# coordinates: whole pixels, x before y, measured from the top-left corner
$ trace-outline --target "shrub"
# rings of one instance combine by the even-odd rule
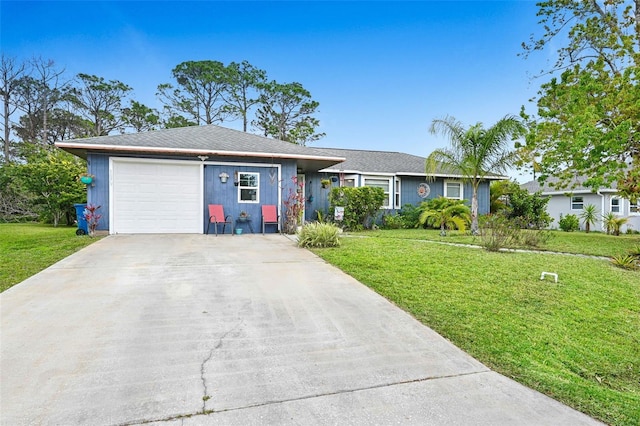
[[[402,218],[404,223],[404,227],[408,229],[415,228],[419,226],[419,218],[421,211],[419,207],[415,205],[411,204],[405,204],[399,212],[399,213]]]
[[[508,195],[508,205],[507,209],[509,218],[513,219],[518,218],[524,226],[522,227],[540,229],[548,227],[552,220],[546,209],[548,203],[550,198],[542,195],[540,191],[530,195],[526,190],[517,187],[512,187],[511,191]]]
[[[633,270],[638,270],[640,267],[640,263],[637,257],[630,254],[626,255],[614,256],[611,261],[616,266],[624,269]]]
[[[563,217],[561,213],[559,222],[559,226],[562,231],[569,232],[575,231],[579,230],[579,220],[577,216],[572,214],[567,215]]]
[[[422,202],[418,209],[421,211],[419,218],[419,224],[426,225],[436,228],[440,228],[442,237],[446,235],[446,230],[456,228],[463,232],[465,231],[467,225],[470,221],[470,210],[468,206],[464,205],[464,200],[453,200],[441,196],[433,199],[426,202]]]
[[[332,188],[329,197],[331,211],[334,211],[336,206],[340,206],[344,207],[344,212],[343,223],[345,228],[352,230],[360,230],[371,227],[377,214],[384,203],[385,197],[383,188],[366,187],[340,187]]]
[[[524,229],[520,232],[519,239],[519,243],[527,247],[533,247],[533,248],[542,246],[548,242],[552,237],[551,231],[542,229]]]
[[[298,246],[305,248],[313,248],[336,247],[340,246],[339,237],[340,229],[333,224],[327,223],[312,222],[304,225],[298,233]]]
[[[519,224],[514,220],[510,219],[504,215],[500,214],[487,215],[480,218],[480,234],[481,244],[487,251],[497,251],[502,248],[511,247],[517,244],[520,238],[520,234],[521,230]]]
[[[406,228],[404,217],[397,213],[395,214],[384,214],[382,218],[382,228],[387,229],[399,229]]]

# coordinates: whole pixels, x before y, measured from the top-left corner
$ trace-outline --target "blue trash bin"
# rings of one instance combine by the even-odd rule
[[[75,210],[76,210],[77,228],[76,235],[84,235],[88,234],[88,225],[86,220],[84,216],[84,211],[86,207],[86,204],[74,204]]]

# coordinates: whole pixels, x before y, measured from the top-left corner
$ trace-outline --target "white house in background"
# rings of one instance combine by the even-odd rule
[[[557,229],[561,213],[564,217],[569,214],[573,214],[579,217],[586,205],[591,204],[595,205],[600,219],[604,215],[610,212],[616,215],[628,218],[628,222],[621,228],[621,233],[629,229],[640,231],[640,199],[635,203],[618,195],[615,183],[611,187],[594,192],[589,188],[579,185],[572,189],[558,189],[551,187],[548,183],[555,183],[559,180],[550,177],[543,185],[536,181],[530,181],[520,186],[531,194],[541,190],[542,195],[549,196],[550,200],[547,207],[547,211],[554,220],[550,226]],[[606,231],[602,220],[599,220],[592,230]],[[585,229],[581,219],[580,228]]]

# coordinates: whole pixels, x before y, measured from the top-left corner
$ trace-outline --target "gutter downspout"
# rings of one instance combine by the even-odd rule
[[[596,193],[597,195],[601,196],[601,216],[600,220],[601,230],[603,233],[605,230],[605,226],[604,221],[602,218],[602,217],[605,213],[604,214],[605,208],[605,197],[603,193],[602,195],[599,189]]]

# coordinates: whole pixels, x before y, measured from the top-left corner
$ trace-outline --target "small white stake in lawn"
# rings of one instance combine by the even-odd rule
[[[542,272],[540,279],[540,280],[544,280],[545,276],[548,275],[554,277],[555,283],[559,282],[558,281],[558,275],[557,273],[547,272]]]

